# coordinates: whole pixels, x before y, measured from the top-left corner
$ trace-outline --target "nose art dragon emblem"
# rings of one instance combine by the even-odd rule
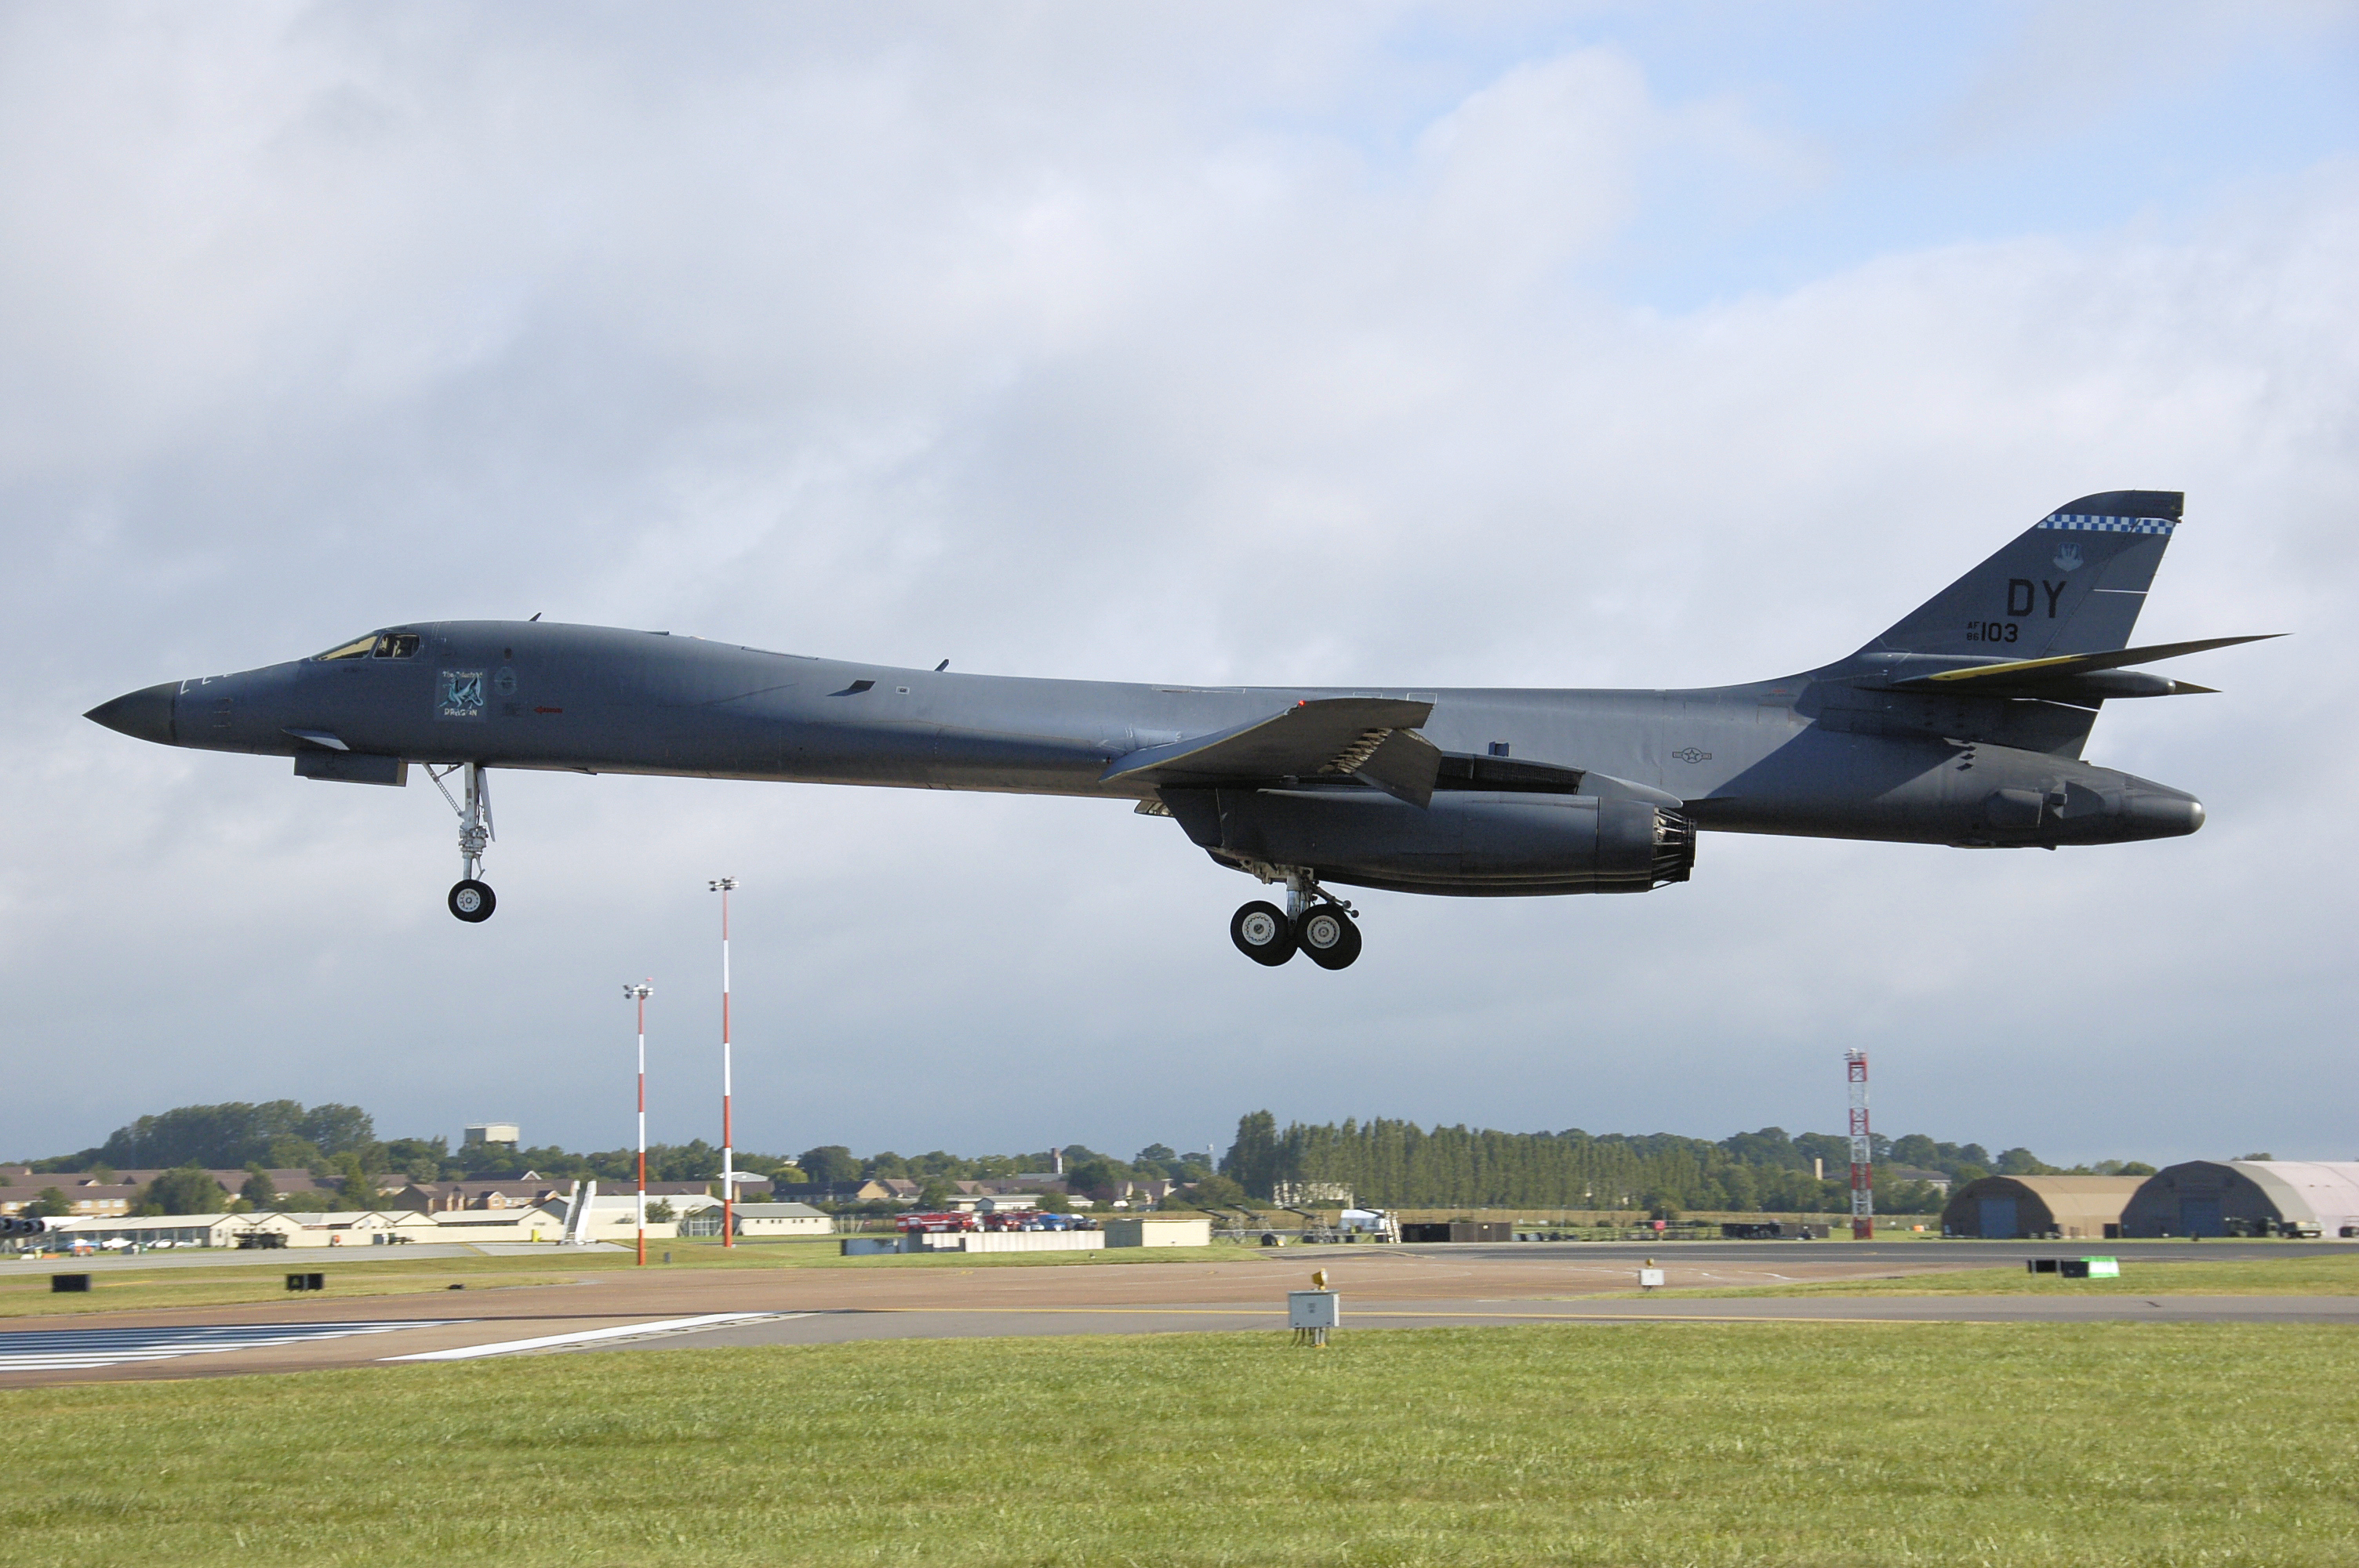
[[[2054,563],[2058,569],[2069,573],[2078,568],[2083,562],[2082,551],[2076,543],[2068,542],[2060,546],[2054,558]]]

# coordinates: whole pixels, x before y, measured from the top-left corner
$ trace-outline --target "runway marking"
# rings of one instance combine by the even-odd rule
[[[800,1313],[740,1312],[712,1314],[458,1347],[379,1358],[385,1362],[462,1360],[593,1342],[607,1339],[679,1332],[745,1322],[776,1320],[811,1315]]]
[[[1603,1322],[1864,1324],[1962,1324],[2006,1326],[2040,1320],[1943,1318],[1822,1317],[1757,1314],[1717,1314],[1628,1312],[1608,1313],[1494,1313],[1448,1310],[1353,1309],[1347,1315],[1355,1318],[1457,1318],[1563,1322]],[[862,1313],[967,1315],[973,1314],[1193,1315],[1281,1315],[1283,1307],[1200,1308],[1172,1307],[880,1307],[848,1309],[847,1315]]]
[[[288,1344],[440,1326],[472,1320],[408,1320],[335,1323],[52,1330],[0,1334],[0,1372],[91,1368]]]

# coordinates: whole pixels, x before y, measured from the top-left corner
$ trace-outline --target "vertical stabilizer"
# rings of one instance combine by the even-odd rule
[[[2182,513],[2182,492],[2123,491],[2081,496],[2043,519],[1861,650],[1865,652],[1979,655],[2013,659],[2116,651],[2126,647],[2148,588]]]

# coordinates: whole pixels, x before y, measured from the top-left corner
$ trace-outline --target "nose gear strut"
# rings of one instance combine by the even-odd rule
[[[470,762],[437,769],[429,763],[427,773],[460,818],[458,843],[462,861],[462,878],[451,888],[447,902],[451,914],[463,922],[479,923],[491,917],[497,903],[492,888],[480,879],[481,863],[489,844],[496,839],[489,800],[487,771],[479,763]],[[463,800],[452,795],[444,781],[453,773],[462,773]]]

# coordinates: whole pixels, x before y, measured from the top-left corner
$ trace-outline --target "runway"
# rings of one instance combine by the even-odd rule
[[[332,1271],[325,1295],[248,1304],[29,1319],[0,1336],[0,1388],[66,1381],[179,1378],[435,1361],[468,1364],[521,1357],[858,1341],[1283,1330],[1285,1295],[1321,1268],[1343,1295],[1343,1334],[1382,1328],[1591,1324],[2223,1323],[2359,1324],[2359,1296],[2054,1295],[1599,1298],[1632,1289],[1638,1262],[1655,1255],[1675,1287],[1760,1287],[1813,1281],[1902,1278],[2092,1250],[2086,1244],[1697,1243],[1679,1247],[1591,1244],[1289,1249],[1220,1262],[817,1268],[618,1270],[567,1283],[334,1300]],[[2352,1247],[2205,1243],[2201,1255],[2215,1260],[2354,1251]],[[2192,1260],[2187,1244],[2106,1244],[2131,1273],[2143,1259]]]

